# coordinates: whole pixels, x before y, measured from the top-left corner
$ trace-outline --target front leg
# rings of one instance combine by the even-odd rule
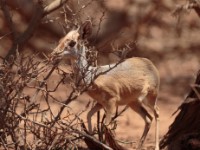
[[[98,103],[96,103],[94,107],[89,111],[87,115],[88,129],[90,134],[92,134],[92,124],[91,117],[102,108],[102,105]]]
[[[116,112],[116,106],[117,108],[116,103],[117,99],[116,98],[113,98],[109,99],[107,103],[105,105],[106,116],[105,121],[105,125],[108,126],[111,122],[113,114]]]

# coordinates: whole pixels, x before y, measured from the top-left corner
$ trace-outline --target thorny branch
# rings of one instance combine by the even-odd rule
[[[12,47],[10,49],[8,54],[6,55],[5,60],[8,61],[11,55],[15,56],[16,50],[18,49],[20,50],[24,44],[24,43],[30,39],[33,34],[33,33],[40,23],[43,17],[52,12],[60,7],[65,3],[68,1],[66,0],[56,0],[54,1],[44,8],[42,6],[40,3],[36,3],[35,6],[35,11],[31,20],[28,26],[25,31],[17,36],[16,35],[16,31],[15,31],[12,19],[6,6],[6,1],[4,0],[0,0],[0,3],[4,13],[4,15],[7,20],[8,26],[10,27],[11,31],[14,36]]]
[[[186,12],[188,10],[194,9],[198,16],[200,17],[200,1],[198,0],[188,0],[187,4],[182,5],[178,5],[174,11],[173,14],[175,16],[179,16],[182,12]]]
[[[34,56],[29,56],[17,55],[17,59],[10,62],[15,69],[9,67],[11,64],[2,64],[0,67],[0,94],[1,98],[0,105],[1,109],[0,116],[1,121],[0,126],[0,144],[6,149],[14,148],[18,150],[20,146],[21,147],[32,149],[38,148],[43,149],[49,149],[49,144],[51,148],[60,148],[77,146],[79,144],[75,143],[78,142],[77,133],[74,132],[69,128],[71,125],[76,126],[80,125],[77,115],[66,111],[66,117],[61,121],[65,121],[66,125],[62,125],[59,119],[52,127],[51,123],[54,119],[54,115],[52,111],[52,102],[55,98],[57,101],[61,101],[55,97],[52,100],[48,93],[52,92],[49,88],[49,86],[44,87],[40,85],[48,84],[46,83],[52,76],[55,72],[54,70],[49,73],[45,76],[44,75],[49,66],[52,65],[50,61],[37,61]],[[49,107],[44,107],[39,101],[42,99],[41,94],[40,93],[36,101],[40,103],[37,104],[31,101],[31,96],[26,92],[35,89],[36,93],[39,85],[41,90],[45,95],[46,93],[45,100],[47,106]],[[55,92],[58,86],[62,86],[60,82],[55,84]],[[30,140],[29,136],[32,136],[34,140]],[[65,75],[60,77],[65,78]],[[77,140],[73,138],[76,136]],[[47,88],[44,91],[43,88]]]
[[[64,102],[54,95],[63,86],[70,86],[61,83],[69,77],[66,72],[59,68],[58,65],[59,61],[52,63],[49,59],[41,61],[36,60],[37,56],[25,56],[17,52],[16,59],[0,65],[0,94],[1,98],[0,107],[1,107],[0,118],[2,121],[0,125],[0,145],[8,149],[15,147],[15,149],[21,147],[33,149],[37,148],[43,149],[58,148],[79,146],[80,140],[84,141],[83,137],[91,142],[96,146],[99,146],[104,149],[112,149],[104,143],[106,140],[100,141],[93,136],[95,135],[89,135],[86,128],[84,130],[81,124],[85,123],[80,119],[80,115],[88,109],[88,107],[79,113],[72,113],[71,109],[68,104],[72,101],[76,99],[91,86],[92,82],[83,88],[77,87],[81,85],[81,80],[76,83],[77,89],[73,85],[71,91]],[[53,86],[49,84],[54,74],[61,78]],[[53,112],[54,101],[59,105],[57,113]],[[117,63],[116,66],[112,66],[109,70],[96,74],[94,79],[117,66]],[[94,134],[101,134],[105,131],[102,126],[101,130]],[[32,136],[34,140],[30,140],[29,136]],[[99,119],[98,125],[103,122]],[[65,116],[63,119],[63,112],[65,112]],[[52,67],[48,73],[49,67],[50,66]],[[13,69],[9,67],[13,65]],[[120,112],[115,118],[121,114]]]

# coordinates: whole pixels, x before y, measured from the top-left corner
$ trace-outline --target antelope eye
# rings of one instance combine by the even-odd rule
[[[69,46],[72,47],[74,47],[76,43],[76,42],[72,40],[72,41],[69,42]]]

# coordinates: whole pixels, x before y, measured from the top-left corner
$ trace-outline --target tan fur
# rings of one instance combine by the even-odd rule
[[[107,73],[99,76],[94,82],[94,86],[95,88],[88,91],[89,95],[96,98],[94,98],[97,102],[101,104],[102,102],[103,101],[108,101],[110,97],[116,97],[116,101],[117,105],[126,105],[134,101],[138,101],[137,100],[138,97],[144,94],[154,94],[158,92],[159,84],[159,74],[157,70],[151,62],[147,59],[134,57],[126,60],[121,64],[112,69]],[[108,95],[107,100],[102,100],[101,92],[98,92],[101,91],[108,94],[105,95]],[[97,92],[93,90],[97,90],[99,91]],[[126,68],[123,67],[125,66]]]
[[[149,112],[145,109],[144,105],[150,108],[153,112],[154,116],[156,120],[156,148],[154,149],[159,150],[159,134],[158,132],[159,128],[158,124],[159,118],[159,113],[156,104],[157,96],[159,92],[159,88],[160,80],[158,71],[151,61],[145,58],[133,57],[134,58],[127,59],[117,65],[112,69],[104,74],[100,75],[94,80],[93,85],[89,88],[87,93],[98,103],[89,111],[87,118],[88,122],[88,128],[91,133],[92,131],[91,118],[96,112],[102,108],[104,108],[106,112],[106,117],[105,124],[109,125],[113,114],[114,114],[118,105],[127,105],[136,112],[143,118],[145,122],[145,126],[143,134],[139,143],[138,149],[140,149],[145,139],[150,127],[153,118]],[[70,48],[66,45],[70,40],[74,40],[78,45],[79,41],[79,36],[77,31],[70,31],[60,42],[60,43],[53,53],[57,53],[56,51],[62,52],[66,50],[65,48],[67,47],[67,51],[72,51],[76,48]],[[109,65],[105,66],[100,66],[98,71],[102,72],[109,69]],[[74,46],[77,48],[78,46]]]

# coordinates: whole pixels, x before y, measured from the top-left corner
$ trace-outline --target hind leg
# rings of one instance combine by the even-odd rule
[[[110,123],[112,118],[113,113],[114,114],[116,110],[117,105],[116,107],[116,102],[117,98],[113,97],[114,98],[109,99],[105,105],[104,106],[106,113],[105,124],[107,127]]]
[[[147,95],[145,102],[146,105],[153,111],[156,123],[155,128],[155,150],[159,150],[159,110],[156,104],[157,98],[157,94],[153,93],[153,94],[151,93]]]
[[[145,123],[145,125],[143,133],[140,140],[137,148],[138,150],[141,149],[144,142],[149,131],[153,118],[141,104],[140,102],[134,102],[128,105],[132,108],[130,109],[132,109],[136,112],[144,119]]]
[[[156,145],[155,150],[159,150],[159,110],[157,106],[155,105],[153,109],[156,122],[156,128],[155,135],[156,133],[155,139],[156,143],[154,144]]]

